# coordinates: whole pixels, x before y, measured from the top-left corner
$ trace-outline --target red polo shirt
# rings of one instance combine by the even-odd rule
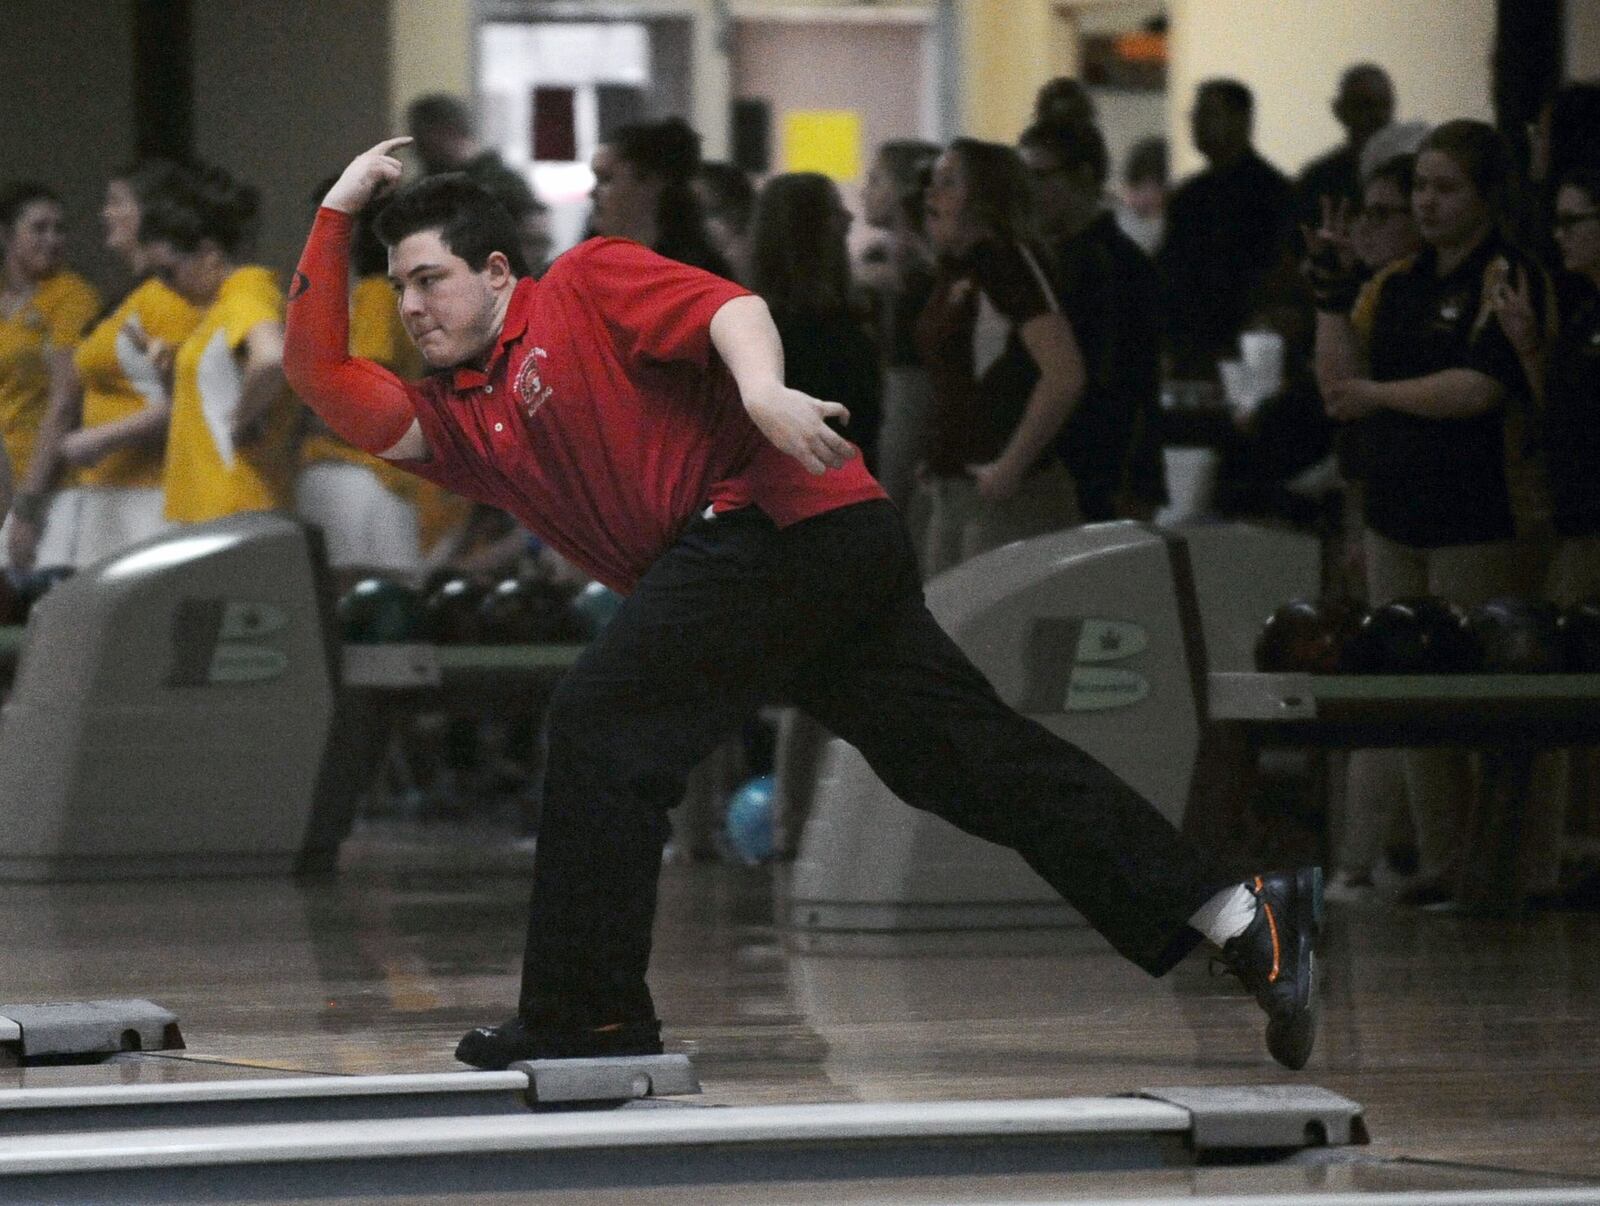
[[[630,240],[594,238],[560,257],[541,280],[519,280],[485,368],[443,371],[411,385],[347,353],[346,256],[350,217],[324,208],[313,226],[290,307],[285,360],[292,384],[320,412],[319,399],[359,399],[376,410],[394,407],[398,389],[420,423],[431,452],[429,461],[394,463],[461,495],[503,509],[599,581],[627,592],[698,510],[758,506],[781,527],[854,502],[886,497],[858,455],[841,468],[816,477],[765,439],[746,414],[732,378],[712,349],[708,325],[719,307],[748,291],[709,273],[671,261]]]

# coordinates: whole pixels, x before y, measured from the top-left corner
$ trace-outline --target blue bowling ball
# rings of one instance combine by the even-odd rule
[[[756,865],[772,857],[775,849],[775,833],[773,817],[774,778],[769,774],[750,779],[739,787],[730,798],[725,819],[725,830],[729,843],[739,859],[747,865]]]
[[[585,623],[591,636],[596,635],[603,630],[623,604],[625,597],[598,582],[591,582],[580,591],[573,601],[572,609]]]

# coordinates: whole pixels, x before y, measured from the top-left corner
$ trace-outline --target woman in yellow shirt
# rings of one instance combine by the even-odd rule
[[[73,358],[81,391],[81,427],[64,435],[57,450],[62,463],[75,468],[82,500],[75,563],[81,568],[165,529],[162,462],[170,412],[170,396],[166,379],[171,353],[197,325],[199,310],[150,273],[138,236],[143,209],[177,178],[177,167],[158,160],[138,165],[108,182],[102,214],[106,247],[126,261],[138,284],[84,339]]]
[[[61,200],[48,186],[23,182],[0,189],[0,250],[3,254],[0,285],[0,433],[19,489],[5,527],[3,557],[15,570],[31,569],[42,530],[46,527],[47,492],[53,483],[54,466],[33,466],[35,444],[48,441],[68,422],[75,397],[71,356],[84,331],[102,305],[97,292],[82,278],[62,266],[65,243],[65,212]],[[63,507],[49,528],[61,534],[70,551],[74,517]]]
[[[421,579],[417,489],[421,480],[339,440],[320,420],[307,412],[307,433],[300,452],[301,467],[296,487],[296,509],[301,518],[323,530],[328,561],[343,585],[376,572],[408,579]],[[407,381],[416,379],[423,371],[422,359],[400,321],[395,292],[387,277],[387,252],[363,214],[353,233],[350,344],[351,354],[380,363]]]
[[[285,385],[282,366],[284,296],[271,270],[240,262],[254,229],[258,205],[257,192],[216,167],[183,173],[144,209],[139,235],[148,264],[157,277],[203,312],[175,354],[171,413],[163,478],[166,519],[182,523],[202,522],[245,511],[287,509],[292,502],[297,409]]]

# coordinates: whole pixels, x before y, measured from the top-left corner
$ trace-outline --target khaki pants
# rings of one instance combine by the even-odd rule
[[[923,482],[918,495],[927,505],[927,530],[923,543],[923,572],[928,578],[984,552],[1016,541],[1071,527],[1081,522],[1075,485],[1065,468],[1053,460],[1027,477],[1012,497],[999,501],[983,500],[970,478],[937,477]]]
[[[1398,544],[1368,529],[1364,534],[1368,596],[1374,606],[1399,598],[1429,593],[1467,608],[1499,596],[1540,594],[1551,553],[1548,544],[1534,539],[1423,549]],[[1422,875],[1439,878],[1450,877],[1459,869],[1467,807],[1475,786],[1468,752],[1454,749],[1409,749],[1399,753],[1406,791],[1418,840]],[[1366,752],[1354,761],[1344,849],[1354,854],[1375,850],[1386,820],[1384,751]],[[1553,783],[1554,755],[1536,759],[1534,803],[1546,805]],[[1523,855],[1530,859],[1547,857],[1534,851],[1541,843],[1534,833],[1548,830],[1547,820],[1530,817]],[[1543,871],[1524,879],[1528,891],[1543,891],[1555,885],[1542,883]],[[1548,807],[1534,807],[1536,813],[1548,812]]]

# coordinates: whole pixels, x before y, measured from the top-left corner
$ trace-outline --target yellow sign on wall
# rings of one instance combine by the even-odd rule
[[[822,173],[837,182],[853,182],[859,178],[861,171],[862,119],[858,112],[850,110],[789,111],[784,118],[784,166],[786,171]]]

